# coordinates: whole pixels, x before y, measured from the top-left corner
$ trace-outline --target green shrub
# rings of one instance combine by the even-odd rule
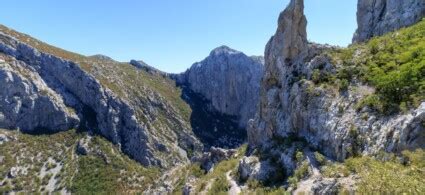
[[[366,43],[353,45],[347,48],[334,51],[330,53],[334,61],[342,61],[344,67],[338,68],[336,77],[341,80],[345,79],[349,82],[354,77],[371,85],[376,88],[376,93],[369,97],[360,104],[360,107],[369,106],[379,112],[388,115],[396,112],[409,110],[418,106],[425,98],[425,35],[425,21],[422,21],[417,24],[407,28],[375,38]],[[340,83],[340,90],[345,89],[345,80],[344,83]],[[314,79],[320,80],[317,72]],[[355,51],[357,55],[353,55]]]
[[[225,175],[221,175],[216,179],[212,185],[210,191],[209,189],[208,194],[214,195],[217,194],[223,194],[230,190],[230,184],[229,184]]]
[[[296,187],[296,186],[299,181],[307,176],[308,176],[309,172],[309,166],[310,166],[308,162],[306,161],[304,161],[294,172],[294,174],[290,177],[288,178],[288,182],[292,187]]]
[[[342,92],[347,90],[349,86],[349,81],[347,79],[343,79],[339,81],[338,84],[339,91]]]
[[[295,155],[295,158],[298,163],[300,163],[304,160],[304,156],[303,152],[299,151],[297,151]]]
[[[316,161],[320,164],[318,165],[324,166],[322,165],[326,165],[327,161],[325,156],[318,152],[316,152],[314,153]]]
[[[191,165],[190,168],[190,174],[198,178],[204,175],[205,175],[205,171],[199,166],[201,165],[194,163],[196,164]]]

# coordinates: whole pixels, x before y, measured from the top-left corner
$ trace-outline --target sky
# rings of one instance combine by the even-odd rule
[[[74,0],[70,1],[46,0],[21,0],[19,1],[6,1],[2,2],[0,14],[0,23],[55,46],[85,55],[104,54],[124,63],[133,59],[141,60],[161,70],[172,73],[183,72],[194,63],[200,61],[209,55],[211,50],[222,45],[226,45],[249,55],[263,55],[266,43],[276,30],[279,13],[285,8],[290,0],[119,0]],[[356,8],[357,0],[305,0],[305,13],[308,21],[307,30],[309,40],[315,42],[343,46],[347,46],[350,42],[356,27]]]

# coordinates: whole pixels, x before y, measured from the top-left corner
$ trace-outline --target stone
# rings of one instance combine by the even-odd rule
[[[140,60],[131,60],[129,63],[135,67],[139,69],[143,70],[151,74],[157,75],[165,77],[167,77],[169,74],[155,68],[154,67],[147,64],[144,61]]]
[[[10,169],[8,174],[9,178],[15,178],[21,175],[25,176],[26,174],[27,176],[28,172],[27,168],[25,168],[18,166],[14,166],[16,167],[13,167]]]
[[[211,147],[209,151],[208,152],[204,152],[200,157],[195,157],[191,160],[194,162],[198,162],[201,164],[201,168],[207,171],[210,171],[214,166],[216,164],[224,160],[228,160],[229,159],[235,154],[236,154],[237,150],[233,149],[224,149],[215,147]]]
[[[80,139],[77,144],[76,149],[77,153],[81,155],[86,155],[90,153],[91,151],[91,149],[89,145],[91,140],[91,137],[85,137],[81,139]]]
[[[420,121],[425,121],[424,111],[425,101],[417,108],[404,113],[384,117],[369,110],[357,111],[356,104],[365,97],[373,93],[375,89],[359,82],[350,83],[348,89],[344,94],[316,85],[311,80],[311,75],[314,70],[318,70],[323,73],[334,74],[338,67],[329,60],[323,52],[330,47],[306,42],[299,45],[307,45],[303,52],[294,47],[293,52],[289,52],[291,46],[283,46],[284,44],[293,42],[294,36],[284,36],[284,30],[279,30],[292,25],[295,37],[304,37],[301,32],[305,30],[294,30],[305,27],[302,17],[302,1],[292,0],[288,7],[280,17],[279,21],[283,20],[286,22],[279,22],[278,32],[267,45],[265,63],[265,75],[262,81],[259,108],[255,118],[248,123],[248,141],[251,147],[263,148],[269,145],[276,138],[282,138],[294,135],[307,141],[309,147],[315,148],[323,152],[325,156],[338,160],[343,160],[356,154],[374,154],[380,151],[397,152],[407,149],[412,150],[425,147],[425,135],[420,133],[424,128]],[[354,137],[349,132],[354,128],[359,135]],[[369,116],[367,120],[363,119],[365,115]]]
[[[275,61],[279,60],[285,63],[298,58],[302,54],[306,55],[307,47],[308,44],[307,39],[307,34],[306,30],[307,22],[306,18],[304,14],[304,0],[291,0],[289,4],[285,10],[280,14],[278,21],[278,26],[277,30],[275,34],[270,40],[267,45],[265,55],[266,61],[269,60]]]
[[[359,0],[358,3],[357,18],[358,28],[355,33],[353,39],[353,43],[363,42],[373,37],[382,35],[389,32],[411,25],[421,20],[425,15],[425,1],[421,0]]]
[[[32,69],[28,67],[28,65],[21,61],[15,60],[9,63],[0,63],[0,128],[15,129],[19,129],[24,132],[32,133],[36,133],[35,131],[39,131],[38,133],[52,133],[71,129],[77,127],[79,123],[79,119],[77,115],[71,111],[65,104],[59,94],[49,88],[39,74]]]
[[[115,66],[130,66],[132,65],[105,60],[85,60],[92,63],[98,63],[90,70],[79,64],[48,53],[41,52],[32,46],[27,44],[8,34],[0,31],[0,53],[18,62],[12,67],[6,63],[1,63],[0,76],[0,95],[5,97],[0,98],[0,111],[4,117],[0,123],[0,128],[11,129],[17,128],[30,133],[43,133],[40,128],[47,130],[51,133],[74,128],[78,128],[99,134],[118,146],[120,150],[145,166],[158,166],[165,167],[188,160],[186,156],[180,156],[177,151],[190,148],[195,154],[199,153],[202,144],[197,139],[191,130],[189,122],[184,120],[178,111],[156,91],[149,89],[134,91],[127,89],[133,86],[122,84],[124,75],[118,75],[110,67]],[[134,95],[130,97],[113,92],[107,85],[102,84],[97,74],[105,73],[108,68],[108,77],[124,90]],[[168,122],[159,126],[153,125],[160,109],[163,112]],[[172,149],[166,156],[156,149],[157,143],[161,143]],[[168,132],[160,135],[156,132]],[[178,146],[173,140],[179,140]],[[143,93],[143,98],[136,95]],[[21,69],[26,71],[19,73]]]
[[[245,128],[248,120],[254,117],[259,99],[260,83],[264,68],[263,63],[264,59],[260,56],[250,57],[239,51],[237,51],[226,46],[222,46],[211,51],[210,55],[202,61],[194,64],[184,73],[172,76],[178,83],[186,86],[196,93],[200,94],[211,103],[214,110],[227,115],[236,116],[240,127]]]
[[[0,134],[0,145],[2,145],[2,144],[10,141],[10,140],[8,136],[4,134]]]
[[[249,179],[254,179],[260,181],[264,181],[268,179],[273,172],[274,170],[273,166],[270,165],[269,162],[264,161],[260,161],[258,157],[254,156],[244,156],[239,162],[238,171],[239,175],[239,179],[243,181],[247,181]]]

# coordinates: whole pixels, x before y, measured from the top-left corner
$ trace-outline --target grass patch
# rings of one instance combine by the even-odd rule
[[[343,163],[337,163],[323,168],[323,174],[328,177],[336,177],[347,176],[351,174],[356,174],[360,176],[360,182],[357,184],[358,188],[358,193],[369,193],[373,192],[378,193],[384,193],[401,194],[405,193],[412,194],[419,194],[425,191],[425,164],[425,152],[422,148],[415,151],[405,151],[399,156],[392,154],[383,153],[374,158],[375,157],[357,157],[348,159]]]

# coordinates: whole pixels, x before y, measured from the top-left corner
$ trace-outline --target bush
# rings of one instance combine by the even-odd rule
[[[343,63],[343,67],[338,70],[336,77],[340,80],[339,85],[341,90],[345,90],[350,80],[354,77],[375,87],[377,92],[362,102],[361,106],[368,106],[383,114],[387,115],[401,111],[405,112],[410,109],[415,108],[425,99],[425,35],[425,21],[422,21],[417,24],[407,28],[379,37],[374,38],[368,42],[363,44],[353,45],[345,49],[341,49],[333,52],[331,56],[335,59],[339,59]],[[321,81],[319,72],[315,72],[314,76],[314,80]],[[352,54],[356,51],[356,55]]]
[[[297,183],[302,179],[306,177],[309,173],[309,163],[306,161],[304,161],[294,172],[293,176],[292,176],[288,178],[288,182],[292,187],[296,187]]]
[[[349,81],[347,79],[343,79],[337,84],[339,84],[338,87],[340,92],[346,91],[348,89],[349,85]]]
[[[314,153],[316,161],[322,166],[327,164],[327,161],[325,156],[318,152],[316,152]]]
[[[212,185],[211,189],[207,193],[212,195],[225,193],[230,190],[230,184],[229,184],[225,175],[221,175],[216,179]]]
[[[304,160],[304,156],[303,152],[299,151],[297,151],[295,155],[295,158],[298,163],[300,163]]]

